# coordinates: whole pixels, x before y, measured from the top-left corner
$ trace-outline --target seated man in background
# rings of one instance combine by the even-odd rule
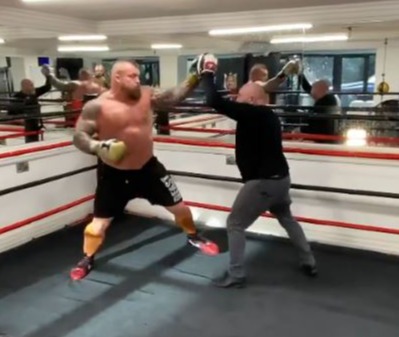
[[[311,85],[303,73],[299,75],[299,80],[304,91],[311,95],[314,101],[314,113],[321,114],[333,114],[338,112],[340,104],[336,96],[329,91],[330,83],[326,80],[317,80]],[[335,129],[335,122],[333,119],[325,118],[311,118],[307,120],[309,126],[303,128],[303,132],[311,134],[334,135],[336,134]],[[336,141],[328,140],[319,140],[316,142],[325,143],[336,143]]]
[[[23,79],[21,82],[21,90],[12,95],[12,99],[13,98],[17,100],[13,101],[7,114],[14,115],[26,114],[35,115],[40,115],[41,112],[39,103],[38,98],[43,95],[47,93],[51,90],[51,83],[50,78],[46,72],[42,71],[42,73],[46,79],[45,85],[35,88],[32,80],[28,79]],[[43,126],[42,120],[38,117],[36,117],[31,119],[27,118],[25,120],[25,131],[30,132],[35,131],[39,131]],[[29,135],[25,137],[25,143],[34,142],[39,141],[39,135]]]

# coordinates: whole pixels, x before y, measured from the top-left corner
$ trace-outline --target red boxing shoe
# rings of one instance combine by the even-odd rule
[[[214,256],[219,254],[220,250],[217,244],[205,238],[204,238],[197,234],[190,234],[192,235],[188,235],[188,242],[193,246],[199,249],[203,254],[211,256]]]
[[[94,260],[91,258],[86,256],[81,260],[80,260],[76,266],[71,270],[70,275],[71,279],[75,281],[80,280],[86,277],[93,268],[94,264]]]

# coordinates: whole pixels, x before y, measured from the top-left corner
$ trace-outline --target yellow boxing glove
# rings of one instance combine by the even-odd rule
[[[118,162],[123,159],[127,149],[125,143],[116,139],[109,139],[109,140],[97,142],[95,146],[94,151],[100,158],[106,160],[104,161]]]

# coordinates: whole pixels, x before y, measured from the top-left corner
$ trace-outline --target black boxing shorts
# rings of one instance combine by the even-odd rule
[[[175,183],[164,166],[156,157],[152,157],[140,170],[119,170],[109,166],[101,162],[98,169],[98,181],[95,194],[94,209],[94,217],[103,218],[111,218],[122,214],[128,202],[136,198],[142,198],[147,200],[152,204],[167,207],[176,205],[182,201],[182,197]]]

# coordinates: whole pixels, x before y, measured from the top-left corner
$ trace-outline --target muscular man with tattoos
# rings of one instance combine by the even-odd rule
[[[183,100],[197,85],[200,79],[195,75],[190,76],[180,87],[162,92],[155,92],[153,88],[141,86],[139,77],[140,73],[138,65],[134,62],[126,61],[119,61],[114,64],[111,75],[111,87],[109,91],[90,101],[85,105],[76,126],[76,130],[73,141],[75,146],[84,153],[96,155],[100,158],[99,176],[98,185],[95,193],[94,218],[84,231],[83,257],[71,272],[72,279],[83,279],[93,267],[94,257],[103,243],[106,231],[114,217],[122,212],[129,200],[136,198],[145,198],[151,203],[163,206],[174,215],[176,222],[187,235],[188,243],[198,248],[205,254],[214,255],[218,253],[218,246],[199,235],[190,210],[185,204],[176,185],[164,166],[154,157],[152,135],[153,109],[173,105]],[[96,139],[92,138],[96,134]]]

